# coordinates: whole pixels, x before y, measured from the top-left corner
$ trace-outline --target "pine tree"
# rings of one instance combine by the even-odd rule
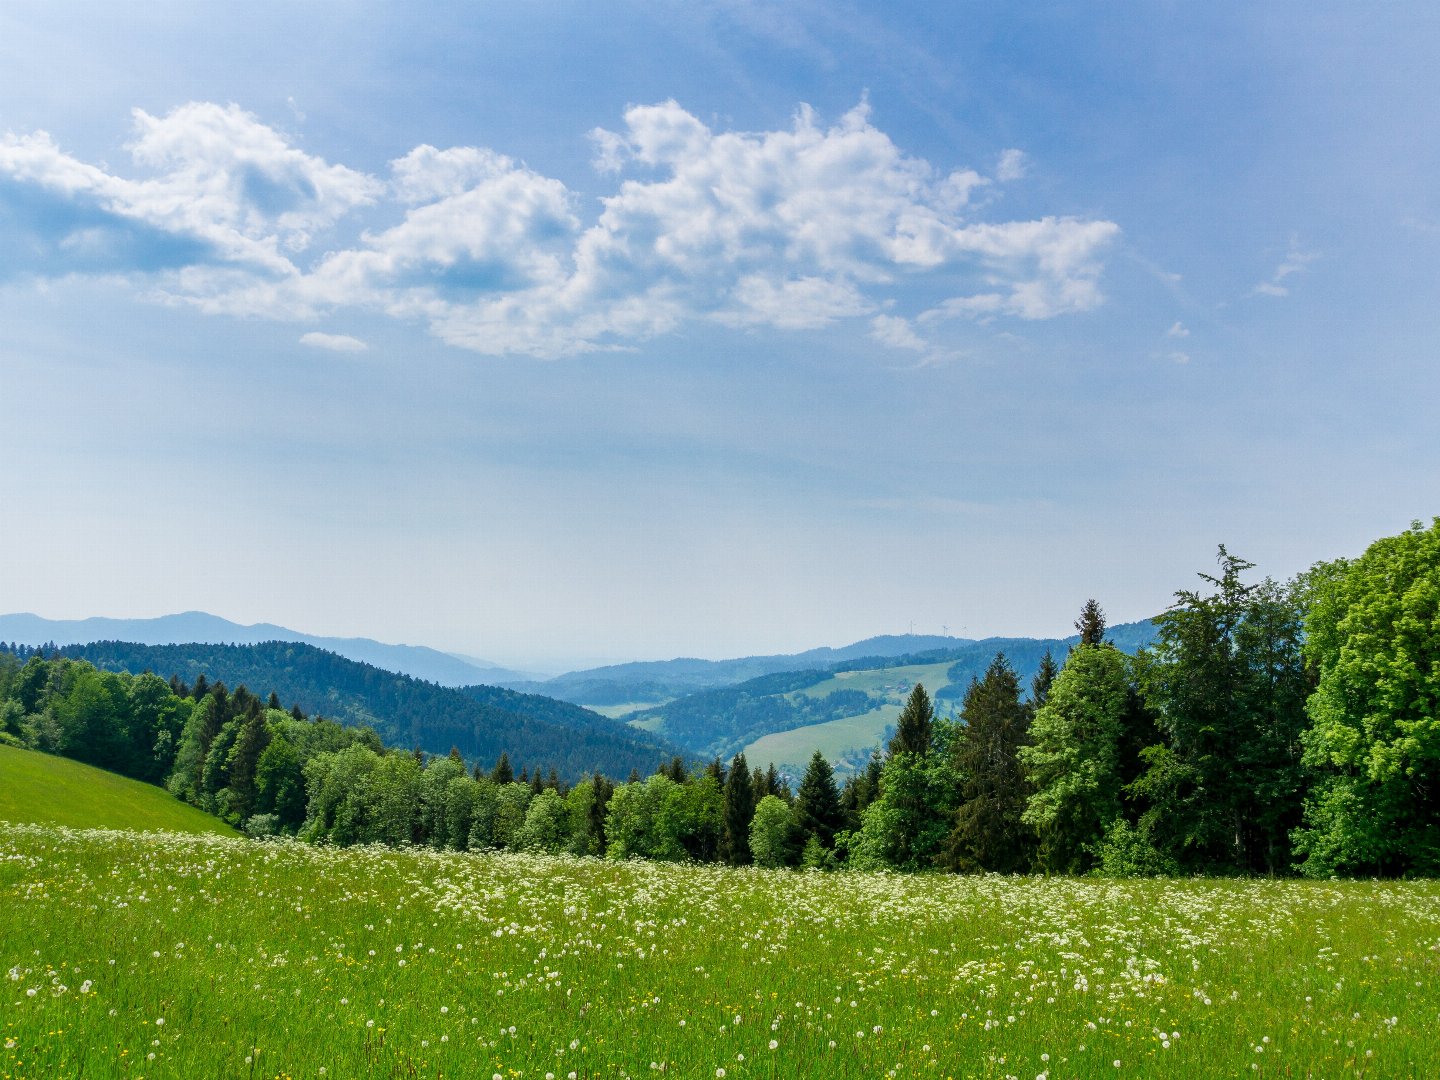
[[[1085,604],[1074,626],[1080,637],[1079,645],[1102,645],[1107,624],[1105,616],[1097,601],[1091,597]]]
[[[892,755],[900,753],[912,753],[923,756],[929,751],[932,738],[934,715],[932,703],[922,684],[916,683],[897,721],[896,732],[889,745],[889,751]]]
[[[1053,657],[1051,651],[1047,649],[1040,662],[1039,668],[1032,680],[1030,702],[1032,714],[1045,706],[1052,686],[1060,670]]]
[[[1218,556],[1220,576],[1200,574],[1214,592],[1177,591],[1177,602],[1158,619],[1159,636],[1142,670],[1146,703],[1155,711],[1165,744],[1144,752],[1149,768],[1134,786],[1149,804],[1141,821],[1190,869],[1210,871],[1272,872],[1289,866],[1289,834],[1299,823],[1293,812],[1303,781],[1300,756],[1306,697],[1310,689],[1301,654],[1302,612],[1294,594],[1271,580],[1255,587],[1242,584],[1239,577],[1253,566],[1220,546]]]
[[[514,773],[507,753],[502,751],[495,767],[491,774],[491,779],[497,784],[501,785],[508,784],[514,781]]]
[[[227,760],[229,775],[229,816],[234,824],[243,824],[253,811],[257,794],[255,781],[258,762],[271,739],[264,715],[258,708],[250,709],[240,728]]]
[[[860,827],[860,817],[858,805],[858,798],[859,774],[851,774],[845,779],[840,792],[840,804],[842,813],[844,817],[844,828],[852,832]]]
[[[814,836],[825,849],[833,848],[835,833],[843,827],[845,819],[832,768],[822,753],[816,749],[797,793],[794,808],[794,818],[802,836]]]
[[[732,761],[724,788],[723,827],[721,846],[722,858],[731,865],[747,865],[750,861],[749,832],[757,800],[752,775],[742,751]]]
[[[1021,820],[1030,793],[1017,752],[1026,743],[1030,711],[1021,701],[1018,677],[1002,653],[996,655],[982,679],[972,681],[961,708],[965,726],[954,742],[954,767],[961,777],[961,801],[939,862],[948,868],[961,871],[985,870],[1012,873],[1028,868],[1034,843],[1033,832]]]
[[[770,762],[766,772],[766,794],[775,796],[788,804],[792,802],[794,797],[788,783],[780,775],[774,763]]]
[[[588,813],[588,826],[593,847],[589,854],[603,855],[606,850],[607,839],[605,830],[606,816],[609,801],[616,787],[601,772],[595,771],[593,778],[593,794]]]

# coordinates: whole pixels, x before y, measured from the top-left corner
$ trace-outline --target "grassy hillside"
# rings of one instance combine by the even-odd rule
[[[68,759],[0,744],[0,820],[16,823],[54,824],[78,828],[110,828],[236,835],[227,824],[180,801],[161,788],[130,779]]]
[[[1436,882],[1135,881],[997,876],[828,874],[517,855],[465,855],[125,833],[75,833],[21,825],[0,830],[0,973],[8,972],[0,1018],[0,1077],[293,1078],[683,1077],[689,1080],[1050,1076],[1071,1078],[1432,1077],[1440,1057],[1440,989],[1435,956],[1440,900]]]
[[[820,723],[764,735],[744,746],[747,760],[759,763],[774,763],[781,771],[797,777],[802,775],[811,756],[817,748],[845,775],[851,760],[859,759],[867,749],[876,745],[897,719],[912,688],[918,681],[937,699],[951,684],[951,669],[957,666],[953,661],[940,663],[836,672],[831,678],[799,692],[807,697],[824,698],[843,688],[867,692],[874,706],[869,710]]]

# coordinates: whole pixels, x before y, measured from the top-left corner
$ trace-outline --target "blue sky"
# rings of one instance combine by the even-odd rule
[[[885,632],[1058,635],[1091,595],[1119,622],[1154,614],[1226,545],[1278,578],[1363,547],[1440,508],[1440,301],[1440,12],[1425,4],[666,4],[382,5],[6,3],[0,18],[0,608],[58,617],[152,615],[193,608],[320,633],[409,641],[550,669],[607,659],[788,651]]]

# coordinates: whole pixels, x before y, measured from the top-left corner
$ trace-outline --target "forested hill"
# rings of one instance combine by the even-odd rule
[[[242,684],[258,693],[274,692],[286,707],[295,704],[307,713],[324,715],[345,724],[372,726],[387,746],[420,747],[431,754],[445,754],[454,746],[468,759],[491,764],[505,751],[518,770],[521,765],[552,767],[571,780],[598,769],[611,776],[625,776],[634,768],[646,774],[677,751],[663,740],[563,701],[490,687],[446,688],[348,659],[303,643],[277,641],[246,645],[189,644],[149,646],[123,642],[105,641],[60,648],[59,655],[88,661],[101,670],[155,673],[193,683],[200,675],[233,688]]]
[[[853,730],[863,741],[845,750],[868,749],[891,719],[878,716],[887,709],[897,714],[900,702],[910,689],[909,682],[884,679],[885,672],[941,668],[925,678],[938,707],[957,712],[971,679],[981,677],[997,653],[1003,652],[1023,682],[1029,684],[1047,651],[1060,663],[1079,637],[1063,639],[991,638],[978,641],[939,639],[959,644],[901,654],[861,654],[826,667],[771,673],[734,685],[688,693],[664,704],[631,712],[626,719],[673,741],[690,753],[706,759],[716,754],[726,757],[762,736],[872,714],[874,730]],[[1155,626],[1149,621],[1110,628],[1105,638],[1123,652],[1133,652],[1153,642]],[[877,678],[846,678],[869,674]]]
[[[0,640],[32,646],[80,644],[103,640],[131,642],[147,645],[160,645],[190,643],[249,644],[276,641],[301,642],[361,662],[449,687],[480,683],[511,683],[531,676],[482,661],[463,658],[423,646],[388,644],[367,638],[338,638],[307,634],[270,623],[243,625],[205,612],[193,611],[143,619],[95,617],[77,620],[51,620],[27,613],[0,614]]]

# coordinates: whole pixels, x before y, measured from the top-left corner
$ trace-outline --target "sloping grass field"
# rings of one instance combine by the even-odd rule
[[[812,754],[817,749],[833,763],[846,755],[867,750],[878,744],[887,726],[895,723],[914,684],[920,681],[932,695],[949,685],[948,670],[952,662],[935,664],[841,672],[814,686],[795,692],[795,696],[824,697],[840,689],[863,690],[883,697],[885,704],[864,713],[765,735],[743,747],[748,762],[764,765],[773,762],[781,770],[797,777],[803,774]],[[845,775],[846,769],[840,766],[839,775]]]
[[[11,825],[0,827],[0,1078],[35,1077],[635,1077],[1039,1077],[1434,1076],[1440,1067],[1440,883],[1135,881],[801,873],[561,858],[312,847],[294,843]]]
[[[233,835],[237,833],[222,821],[176,799],[166,790],[65,758],[0,744],[0,821],[55,824],[83,828],[124,828]]]

